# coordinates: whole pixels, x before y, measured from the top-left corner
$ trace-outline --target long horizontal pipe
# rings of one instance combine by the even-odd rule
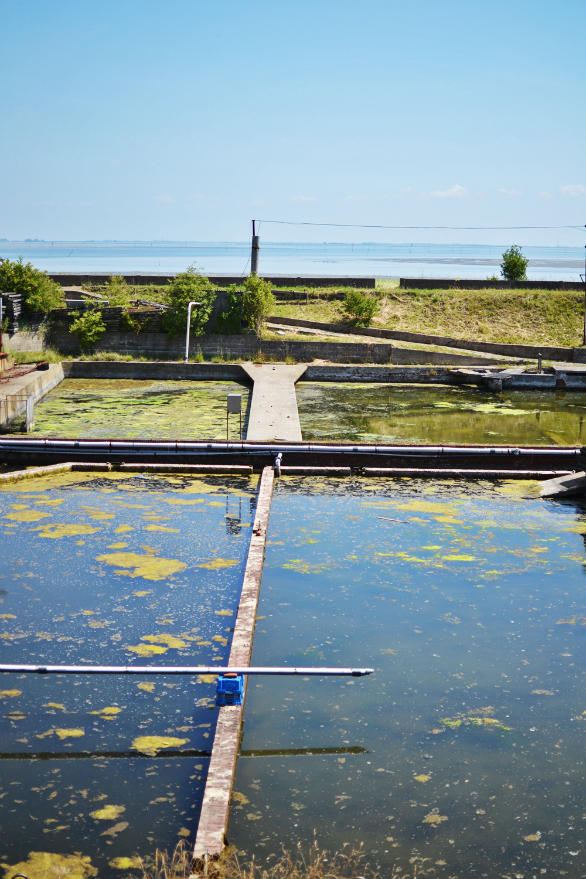
[[[104,441],[86,440],[18,439],[0,438],[0,451],[71,453],[112,453],[130,455],[147,454],[156,455],[239,453],[253,455],[292,452],[310,452],[318,454],[354,454],[409,455],[484,455],[488,454],[500,456],[519,455],[549,455],[575,457],[582,455],[581,448],[575,448],[484,446],[470,446],[466,447],[411,445],[406,446],[298,443],[210,442],[173,442],[108,440]]]
[[[250,675],[361,676],[372,674],[375,669],[367,668],[337,668],[269,667],[228,667],[174,666],[170,667],[158,666],[85,666],[9,664],[0,664],[0,672],[10,672],[48,674],[124,674],[152,675],[156,674],[175,675],[229,674]]]

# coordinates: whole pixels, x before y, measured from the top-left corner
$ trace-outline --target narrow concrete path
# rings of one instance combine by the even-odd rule
[[[254,383],[246,439],[256,441],[270,441],[274,440],[301,441],[302,437],[295,390],[295,383],[307,369],[307,365],[286,366],[282,365],[244,363],[242,367]]]
[[[5,426],[26,410],[26,398],[32,396],[35,403],[64,380],[64,373],[61,363],[57,364],[51,364],[47,370],[39,371],[35,369],[23,375],[19,374],[20,368],[16,367],[3,373],[0,382],[0,426]]]

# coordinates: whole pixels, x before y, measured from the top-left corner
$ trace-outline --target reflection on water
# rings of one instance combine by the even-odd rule
[[[303,438],[307,440],[328,441],[424,443],[451,445],[465,444],[544,445],[580,445],[584,442],[583,425],[586,415],[586,393],[505,391],[497,394],[462,386],[343,384],[299,382],[296,389]]]
[[[74,664],[208,665],[227,661],[253,514],[256,479],[74,474],[5,486],[0,492],[0,544],[3,562],[0,578],[0,654],[3,662]],[[117,858],[153,854],[157,846],[171,850],[181,837],[193,842],[216,722],[213,681],[176,677],[98,677],[3,674],[0,681],[0,813],[3,832],[0,853],[10,865],[26,860],[29,851],[84,854],[103,876],[113,874],[107,863]]]
[[[273,500],[253,664],[364,665],[376,668],[373,677],[359,679],[269,679],[250,683],[245,715],[244,753],[257,755],[239,760],[235,787],[246,799],[233,803],[229,840],[245,853],[261,858],[278,856],[281,845],[309,844],[315,828],[320,843],[331,851],[363,841],[372,865],[386,872],[394,865],[409,873],[413,858],[426,858],[438,877],[582,875],[586,847],[584,743],[585,739],[586,581],[584,576],[586,508],[529,498],[535,485],[365,480],[342,481],[281,478]],[[359,753],[323,752],[341,747],[366,749]],[[385,521],[381,515],[406,521]]]
[[[226,439],[226,396],[230,393],[241,393],[243,397],[243,437],[246,433],[249,387],[233,382],[78,379],[66,379],[35,406],[35,433],[44,437],[85,437],[175,439]],[[238,438],[239,423],[236,415],[232,417],[230,424],[230,438]]]

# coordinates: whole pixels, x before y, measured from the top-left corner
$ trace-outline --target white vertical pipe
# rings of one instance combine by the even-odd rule
[[[198,306],[202,303],[196,302],[189,302],[188,307],[186,334],[185,360],[186,365],[188,363],[189,353],[190,331],[190,325],[192,310],[192,306]]]

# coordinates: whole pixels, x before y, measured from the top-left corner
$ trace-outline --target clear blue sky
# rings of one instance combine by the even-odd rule
[[[0,238],[245,240],[253,217],[303,221],[403,225],[557,225],[586,223],[586,5],[583,0],[494,0],[489,4],[466,0],[270,0],[203,2],[198,0],[2,0],[0,46],[2,93]],[[500,233],[378,232],[367,230],[300,229],[262,226],[262,237],[269,240],[474,241],[500,243],[511,238]],[[558,231],[512,233],[517,243],[584,244],[583,233]]]

